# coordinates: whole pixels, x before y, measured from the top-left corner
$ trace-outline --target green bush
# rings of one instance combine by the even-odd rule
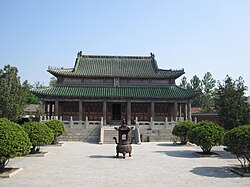
[[[0,118],[0,173],[3,171],[5,166],[8,162],[9,158],[12,158],[17,156],[21,156],[25,155],[29,153],[31,144],[29,138],[27,134],[21,126],[13,122],[12,122],[5,118]]]
[[[224,141],[224,145],[228,147],[231,152],[235,154],[245,172],[250,172],[250,124],[242,126],[240,126],[232,129],[225,134]]]
[[[209,154],[213,146],[218,146],[222,144],[224,135],[224,129],[217,124],[211,121],[204,121],[200,122],[191,129],[190,130],[188,134],[188,138],[190,142],[196,144],[196,145],[201,147],[201,148],[205,154]]]
[[[34,154],[40,151],[39,146],[37,149],[37,146],[42,145],[50,144],[52,142],[54,135],[52,130],[46,125],[42,123],[38,122],[27,122],[29,123],[25,123],[23,126],[26,132],[27,132],[29,137],[32,144],[31,152],[29,153]]]
[[[57,138],[58,137],[64,133],[65,131],[64,125],[62,121],[56,120],[49,120],[51,121],[47,121],[45,124],[54,132],[54,139],[52,143],[53,144],[54,144],[58,143]]]
[[[187,144],[188,140],[188,133],[191,128],[195,125],[192,121],[183,121],[178,123],[177,123],[173,129],[172,134],[175,136],[180,137],[181,143],[182,144],[184,145]]]

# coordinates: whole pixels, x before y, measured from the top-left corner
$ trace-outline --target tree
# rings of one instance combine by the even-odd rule
[[[212,74],[209,72],[205,73],[205,74],[202,80],[202,84],[204,93],[212,93],[215,87],[216,82],[214,78],[213,80]]]
[[[51,77],[50,80],[49,84],[50,88],[51,86],[55,86],[57,83],[57,79],[55,77]]]
[[[231,152],[237,156],[237,158],[241,164],[241,165],[245,172],[249,172],[250,174],[250,124],[242,126],[240,126],[232,129],[225,134],[224,140],[224,144],[228,147]]]
[[[215,84],[216,82],[214,78],[213,80],[212,74],[209,72],[207,72],[204,76],[202,80],[202,90],[203,94],[201,96],[201,105],[203,109],[204,112],[208,112],[210,109],[210,108],[214,106],[214,92]]]
[[[25,95],[26,99],[26,103],[29,105],[30,104],[41,104],[41,103],[38,97],[31,92],[31,91],[33,87],[34,86],[30,85],[26,80],[23,84],[23,85],[26,89],[27,91]]]
[[[46,125],[42,123],[38,122],[27,122],[29,123],[25,123],[23,126],[29,137],[32,144],[31,152],[29,153],[33,154],[37,153],[41,150],[36,146],[50,144],[53,140],[54,136],[53,131]]]
[[[26,84],[25,82],[22,86],[20,82],[20,78],[18,75],[18,69],[15,67],[11,67],[10,65],[6,65],[3,69],[0,69],[0,107],[0,117],[4,117],[7,118],[12,121],[18,121],[21,117],[23,113],[23,111],[26,105],[26,97],[27,89]]]
[[[52,143],[52,144],[56,144],[58,143],[57,138],[57,137],[61,135],[65,132],[65,128],[63,122],[58,120],[51,120],[44,123],[54,132],[54,139]]]
[[[186,76],[183,76],[179,85],[179,87],[186,89],[187,87],[187,83],[188,85],[187,80]]]
[[[214,106],[214,93],[215,85],[216,81],[213,78],[211,73],[210,72],[206,72],[202,80],[201,81],[197,75],[195,75],[190,81],[190,83],[187,82],[187,78],[184,76],[181,80],[180,84],[179,85],[181,88],[193,90],[201,93],[200,95],[192,100],[192,105],[196,107],[202,107],[203,111],[206,112],[210,110],[210,108]]]
[[[183,121],[178,123],[177,123],[173,129],[172,134],[175,136],[180,137],[181,143],[182,145],[186,145],[188,141],[188,133],[190,129],[194,126],[194,123],[191,121]]]
[[[188,138],[190,142],[196,144],[196,145],[201,147],[201,148],[205,154],[210,154],[211,150],[213,146],[218,146],[222,144],[224,135],[224,129],[217,124],[211,121],[204,121],[200,122],[191,128],[188,133]]]
[[[5,167],[8,162],[9,159],[17,156],[21,156],[25,155],[29,153],[31,144],[29,138],[27,134],[21,126],[13,122],[12,122],[5,118],[0,118],[0,173],[3,172]]]
[[[202,93],[202,83],[198,76],[196,74],[190,81],[191,88],[194,92],[195,91]],[[192,105],[196,107],[200,107],[201,105],[201,96],[199,96],[195,98],[192,101]]]
[[[224,84],[223,84],[219,82],[218,88],[216,92],[215,102],[215,106],[219,116],[220,124],[227,130],[229,130],[235,127],[246,124],[246,118],[248,114],[249,110],[244,93],[247,89],[247,88],[244,84],[242,77],[240,77],[236,80],[235,81],[230,77],[227,75],[225,81],[224,79]]]
[[[40,81],[36,81],[32,87],[33,88],[46,88],[46,87],[43,82],[41,83]]]

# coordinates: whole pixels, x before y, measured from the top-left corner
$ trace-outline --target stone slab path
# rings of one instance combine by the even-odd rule
[[[10,160],[9,166],[22,167],[23,171],[11,178],[5,179],[0,179],[0,187],[68,187],[81,186],[92,187],[106,186],[110,187],[115,186],[131,186],[135,187],[146,186],[178,186],[207,187],[212,186],[225,187],[234,186],[241,187],[250,186],[250,178],[242,178],[230,172],[226,168],[239,165],[237,159],[229,153],[224,151],[220,146],[212,149],[221,155],[221,157],[209,158],[202,158],[195,155],[194,152],[200,149],[194,146],[176,146],[171,143],[142,143],[142,145],[133,145],[132,157],[124,159],[114,157],[115,153],[115,144],[106,144],[102,145],[79,142],[65,142],[64,147],[54,147],[50,146],[41,148],[47,150],[51,153],[46,157],[21,157]]]

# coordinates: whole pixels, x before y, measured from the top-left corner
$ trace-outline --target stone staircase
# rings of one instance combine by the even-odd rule
[[[104,129],[104,144],[115,144],[115,139],[114,141],[113,137],[116,137],[118,141],[118,131],[113,128],[107,128],[109,129]],[[131,132],[131,137],[133,141],[131,142],[134,143],[135,143],[135,133],[133,129]]]
[[[62,134],[59,138],[60,141],[80,141],[92,143],[98,143],[100,139],[100,129],[99,125],[92,125],[87,128],[66,128],[66,131],[63,136]]]

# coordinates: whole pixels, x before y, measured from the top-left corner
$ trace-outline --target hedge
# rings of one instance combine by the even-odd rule
[[[175,136],[180,137],[181,143],[182,144],[184,145],[187,144],[188,140],[188,133],[191,128],[195,125],[192,121],[183,121],[178,123],[177,123],[173,129],[172,134]]]
[[[31,143],[29,139],[28,135],[20,125],[10,121],[8,119],[4,118],[0,118],[0,172],[2,172],[9,159],[18,156],[22,156],[28,154],[30,150]]]
[[[224,143],[232,153],[234,153],[241,164],[242,168],[246,171],[244,172],[250,172],[250,124],[242,126],[240,126],[232,129],[225,134]]]
[[[218,146],[222,144],[223,142],[224,134],[224,130],[222,127],[215,123],[211,121],[202,121],[197,124],[192,128],[190,130],[188,134],[188,138],[190,142],[195,144],[198,146],[200,146],[204,153],[208,154],[210,153],[213,146]]]
[[[50,144],[52,141],[54,137],[53,131],[46,125],[44,123],[36,122],[27,122],[29,123],[25,123],[23,126],[25,130],[28,134],[29,137],[32,144],[32,148],[30,153],[34,154],[35,153],[39,152],[40,149],[36,146]]]
[[[57,137],[61,135],[65,132],[65,128],[63,122],[58,120],[51,120],[44,123],[54,132],[54,139],[52,143],[53,144],[54,144],[58,143],[57,138]]]

